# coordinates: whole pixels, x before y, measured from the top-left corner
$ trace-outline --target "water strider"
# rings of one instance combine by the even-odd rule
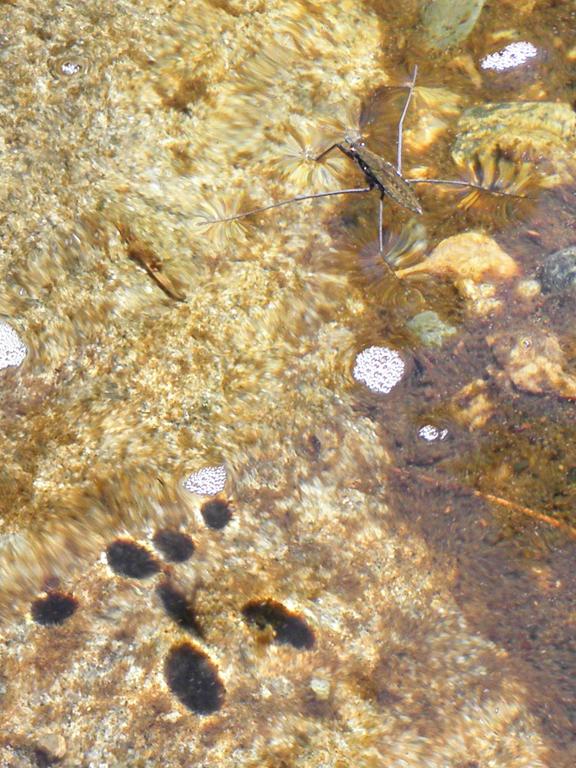
[[[368,186],[364,187],[300,195],[275,203],[230,216],[207,220],[207,224],[232,221],[269,210],[302,201],[339,195],[367,193],[377,188],[379,194],[378,238],[380,254],[383,250],[383,210],[384,198],[388,197],[403,207],[417,214],[424,212],[411,184],[443,184],[460,186],[488,191],[498,194],[508,194],[488,189],[478,184],[457,180],[406,178],[402,175],[403,125],[414,90],[417,74],[416,65],[408,88],[408,93],[398,125],[397,134],[397,156],[396,165],[386,161],[366,147],[364,141],[345,138],[343,143],[336,142],[323,151],[314,160],[319,162],[333,150],[337,149],[354,161],[363,174]]]

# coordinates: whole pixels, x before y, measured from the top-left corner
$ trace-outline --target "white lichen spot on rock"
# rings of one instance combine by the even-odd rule
[[[387,347],[371,346],[357,355],[353,371],[354,379],[363,384],[373,392],[388,394],[402,379],[405,369],[405,362],[397,351]]]
[[[6,322],[0,320],[0,370],[10,367],[19,367],[27,355],[27,348],[13,328]]]
[[[523,41],[518,41],[508,45],[501,50],[487,55],[480,63],[481,68],[490,70],[503,71],[518,67],[536,56],[538,52],[536,48],[532,43]]]
[[[227,477],[225,466],[223,464],[219,465],[205,467],[189,475],[182,483],[183,487],[188,491],[197,495],[212,496],[217,494],[224,490]]]

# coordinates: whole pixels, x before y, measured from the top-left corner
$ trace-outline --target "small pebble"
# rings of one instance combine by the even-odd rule
[[[408,327],[427,347],[441,347],[445,340],[457,333],[456,328],[444,322],[436,312],[430,310],[426,310],[417,314],[406,323]]]
[[[515,289],[518,296],[523,299],[531,299],[540,295],[541,291],[541,284],[536,280],[532,279],[520,280]]]
[[[175,723],[182,719],[182,713],[178,711],[172,711],[165,714],[160,717],[161,720],[168,723]]]
[[[310,682],[310,687],[313,691],[318,699],[323,700],[329,699],[331,686],[330,685],[330,681],[319,677],[313,677]]]

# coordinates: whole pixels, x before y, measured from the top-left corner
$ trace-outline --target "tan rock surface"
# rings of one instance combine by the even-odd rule
[[[397,274],[402,277],[423,272],[448,276],[458,280],[468,280],[479,283],[492,279],[497,281],[509,279],[517,275],[519,271],[517,264],[496,242],[493,238],[481,232],[466,232],[448,238],[440,243],[432,252],[428,258],[417,264],[402,270],[398,270]]]
[[[555,394],[568,399],[576,399],[576,376],[569,371],[567,360],[557,338],[550,332],[541,329],[527,328],[500,332],[489,337],[488,341],[497,360],[501,367],[500,376],[519,389],[534,394]]]

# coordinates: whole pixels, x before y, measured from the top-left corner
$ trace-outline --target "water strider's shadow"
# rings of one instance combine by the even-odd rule
[[[576,574],[573,565],[576,554],[576,543],[565,541],[542,549],[538,559],[526,555],[527,541],[523,536],[504,538],[487,505],[465,493],[455,494],[454,490],[423,482],[416,477],[390,475],[390,503],[400,518],[423,537],[438,567],[454,574],[449,586],[455,600],[472,628],[507,652],[509,667],[529,692],[528,705],[541,724],[543,737],[549,741],[555,760],[560,761],[568,748],[575,748],[576,704],[576,642],[571,618],[576,608]],[[532,535],[538,536],[540,532],[532,530]]]

